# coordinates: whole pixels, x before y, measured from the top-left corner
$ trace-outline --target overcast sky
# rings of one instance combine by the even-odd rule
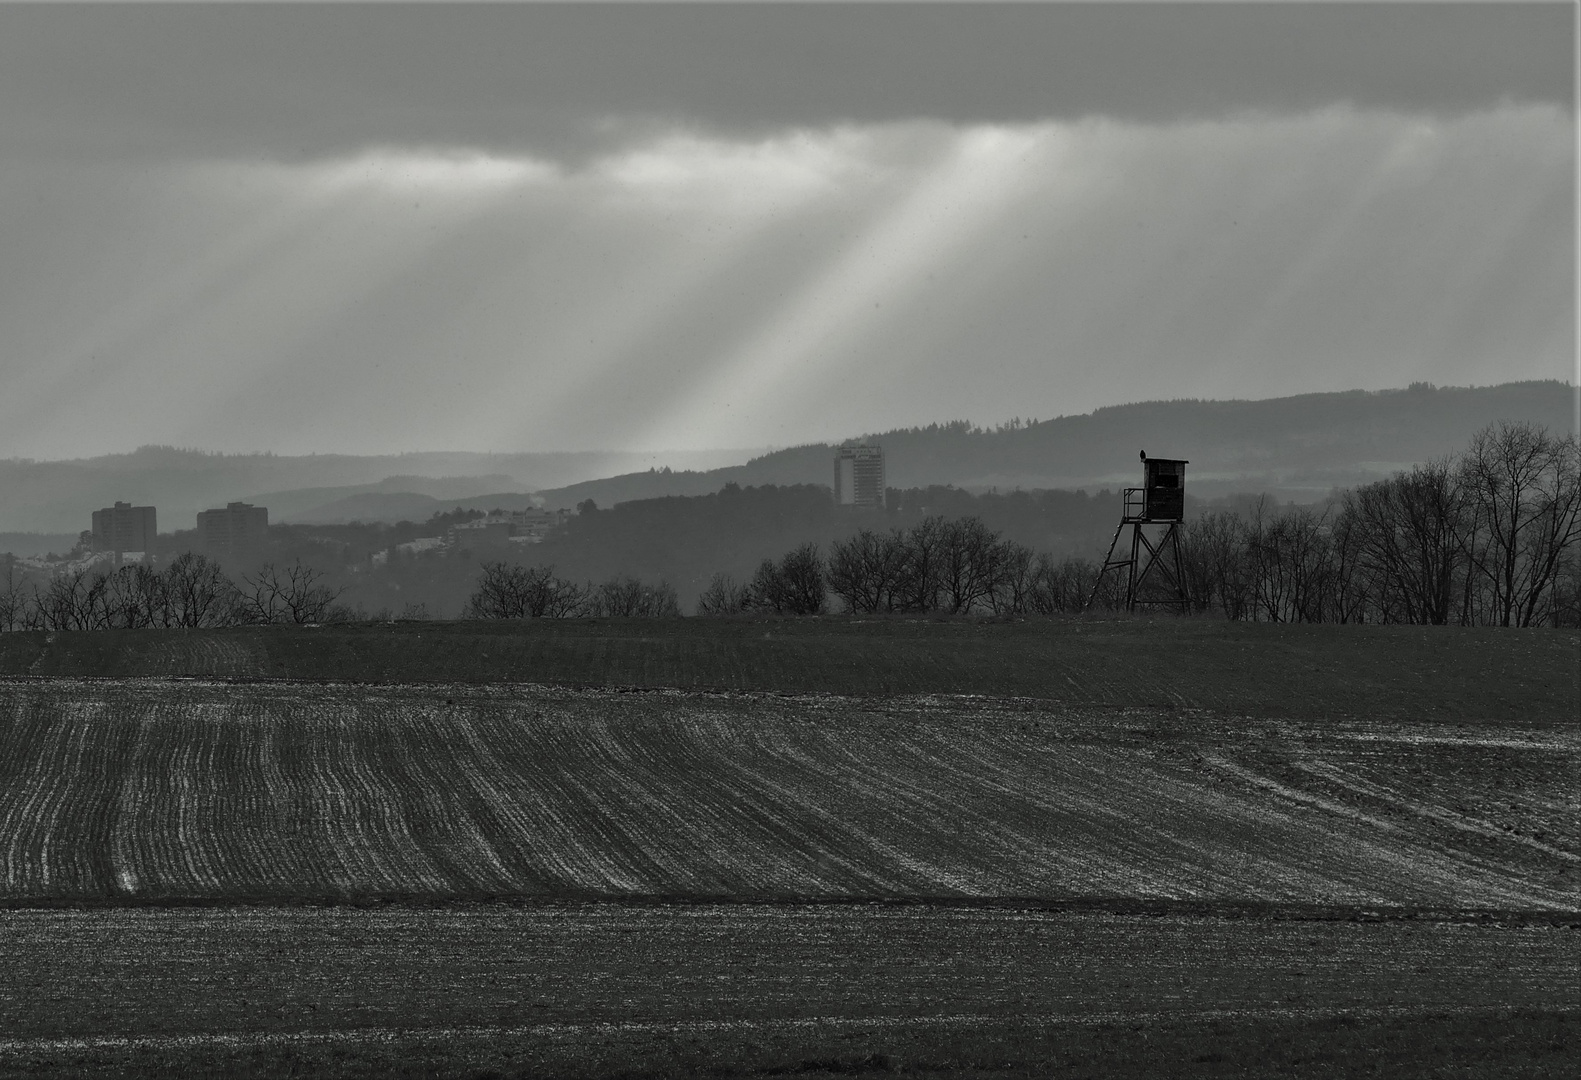
[[[422,449],[672,449],[787,445],[957,417],[985,424],[1167,397],[1264,397],[1311,391],[1576,377],[1574,4],[1140,5],[0,6],[0,456],[74,457],[163,443],[229,451],[374,453]]]

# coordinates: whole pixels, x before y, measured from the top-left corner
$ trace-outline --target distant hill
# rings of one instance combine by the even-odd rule
[[[1435,388],[1422,384],[1403,390],[1317,394],[1257,401],[1162,401],[1108,407],[1092,413],[988,430],[957,422],[860,436],[884,445],[891,487],[953,485],[974,490],[1117,488],[1137,481],[1137,451],[1189,458],[1188,487],[1200,497],[1250,490],[1305,501],[1462,448],[1475,431],[1498,418],[1536,421],[1558,432],[1574,429],[1577,391],[1561,381],[1545,381],[1476,388]],[[226,455],[148,446],[130,454],[66,461],[0,460],[0,530],[74,535],[90,526],[91,511],[120,500],[157,506],[160,532],[193,528],[196,512],[237,499],[268,507],[273,521],[324,523],[425,518],[436,508],[523,508],[535,491],[549,507],[571,507],[591,497],[601,507],[637,499],[715,493],[724,485],[830,485],[831,446],[815,443],[748,458],[748,451],[524,454],[420,453],[371,457],[339,455]]]
[[[130,453],[66,461],[0,460],[0,531],[76,534],[91,525],[91,512],[119,500],[157,507],[160,532],[194,528],[197,512],[238,499],[269,507],[272,520],[286,520],[350,496],[372,492],[424,494],[445,501],[503,491],[527,492],[660,465],[705,469],[746,460],[750,450],[647,453],[596,452],[492,454],[452,452],[374,456],[326,455],[220,454],[152,446]]]
[[[1332,489],[1368,482],[1410,465],[1459,451],[1479,428],[1501,419],[1533,421],[1561,433],[1575,429],[1576,388],[1557,381],[1535,381],[1474,388],[1414,386],[1409,389],[1315,394],[1255,401],[1159,401],[1116,406],[1031,424],[984,430],[959,422],[862,436],[885,447],[888,484],[898,488],[948,484],[976,490],[1117,488],[1139,481],[1138,452],[1189,459],[1188,485],[1196,495],[1208,497],[1252,490],[1299,502],[1320,499]],[[651,472],[632,473],[539,492],[549,506],[573,506],[589,497],[602,507],[633,499],[711,493],[730,481],[742,485],[831,484],[833,446],[818,443],[769,453],[741,465],[702,472]]]

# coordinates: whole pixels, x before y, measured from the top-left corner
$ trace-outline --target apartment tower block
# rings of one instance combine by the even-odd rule
[[[883,508],[885,501],[885,468],[882,448],[875,445],[840,446],[834,458],[834,495],[836,504],[873,508]]]

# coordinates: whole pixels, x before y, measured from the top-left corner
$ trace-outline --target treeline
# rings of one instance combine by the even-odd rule
[[[626,574],[617,575],[596,586],[589,582],[580,584],[556,575],[551,567],[494,562],[483,565],[476,590],[468,601],[462,617],[487,619],[559,618],[610,616],[623,617],[679,617],[682,613],[675,589],[663,580],[654,586]]]
[[[322,572],[298,560],[282,565],[267,563],[233,581],[215,561],[189,551],[176,557],[162,572],[144,564],[129,564],[110,569],[88,567],[59,572],[41,581],[20,582],[11,566],[0,586],[0,631],[131,629],[151,627],[186,628],[351,621],[364,616],[337,602],[341,591],[326,584]]]
[[[814,544],[801,545],[778,560],[765,559],[748,582],[738,582],[728,574],[716,574],[698,601],[698,615],[723,615],[757,611],[796,615],[823,613],[834,599],[846,613],[1048,614],[1082,611],[1098,579],[1096,563],[1072,557],[1059,560],[1002,536],[975,517],[952,519],[932,515],[909,529],[863,530],[831,544],[827,559]],[[1100,598],[1104,607],[1112,607],[1115,600],[1110,589]]]
[[[1522,626],[1548,624],[1581,625],[1581,461],[1575,436],[1557,437],[1535,424],[1500,423],[1480,431],[1461,455],[1418,466],[1384,480],[1347,491],[1325,512],[1302,507],[1268,514],[1260,507],[1248,516],[1222,512],[1203,514],[1185,531],[1184,556],[1188,593],[1195,608],[1235,619],[1278,622],[1366,622]]]
[[[716,574],[697,601],[696,614],[710,616],[759,612],[783,615],[825,614],[837,600],[845,612],[1044,614],[1081,611],[1098,579],[1098,565],[1086,559],[1057,560],[1004,537],[974,517],[953,520],[933,515],[912,527],[880,533],[867,528],[831,544],[827,559],[818,543],[803,543],[778,559],[764,559],[750,578],[742,582],[723,572]],[[485,565],[465,611],[468,617],[498,619],[612,615],[668,618],[682,614],[675,590],[664,580],[652,585],[624,574],[595,587],[559,577],[550,566],[527,567],[500,562]],[[1112,609],[1120,602],[1112,586],[1101,593],[1101,605]]]

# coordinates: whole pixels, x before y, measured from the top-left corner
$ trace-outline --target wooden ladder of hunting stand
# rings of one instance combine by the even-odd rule
[[[1145,451],[1140,454],[1144,467],[1144,483],[1141,488],[1124,488],[1122,517],[1084,610],[1095,602],[1107,573],[1124,570],[1126,579],[1125,610],[1133,613],[1138,604],[1161,605],[1186,613],[1189,604],[1179,537],[1179,527],[1183,520],[1185,459],[1148,459]],[[1155,569],[1165,581],[1163,588],[1148,596],[1141,591]],[[1116,559],[1116,549],[1127,526],[1131,528],[1128,558]],[[1164,526],[1156,539],[1148,536],[1144,526]],[[1148,554],[1144,565],[1140,558],[1143,550]]]

